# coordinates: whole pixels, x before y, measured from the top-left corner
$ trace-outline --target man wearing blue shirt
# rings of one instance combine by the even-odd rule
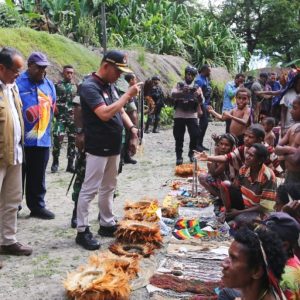
[[[274,96],[272,99],[272,105],[271,114],[278,122],[280,119],[280,103],[281,97],[279,96]],[[273,72],[269,74],[269,78],[268,83],[270,86],[272,91],[280,91],[282,87],[281,88],[281,84],[277,80],[277,74],[274,72]]]
[[[240,73],[235,76],[235,77],[234,81],[232,81],[228,82],[225,86],[224,93],[223,102],[222,113],[226,111],[228,112],[235,108],[236,106],[235,95],[238,88],[242,86],[245,80],[245,76]],[[229,131],[230,123],[231,120],[226,120],[226,133],[230,132]]]
[[[25,176],[25,193],[27,205],[31,212],[29,216],[44,219],[52,219],[55,217],[52,212],[45,208],[45,203],[44,198],[46,193],[45,178],[45,173],[49,157],[49,149],[51,146],[51,122],[55,106],[56,98],[55,88],[52,82],[46,78],[46,68],[50,64],[46,56],[40,52],[33,52],[28,59],[28,68],[17,80],[17,84],[20,92],[20,96],[23,104],[23,115],[25,130],[25,140],[24,144],[25,158],[25,164],[23,173]]]
[[[195,84],[199,86],[202,89],[203,95],[205,99],[204,103],[202,104],[201,105],[202,114],[199,119],[199,125],[200,133],[199,137],[198,146],[199,151],[204,150],[208,150],[203,144],[204,137],[208,126],[208,113],[206,107],[210,105],[211,89],[210,82],[209,82],[211,71],[210,66],[205,64],[199,69],[198,73],[199,73],[195,79]]]

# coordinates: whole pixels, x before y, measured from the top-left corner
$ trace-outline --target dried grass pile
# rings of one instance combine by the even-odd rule
[[[129,220],[124,220],[119,223],[118,230],[114,233],[117,239],[122,242],[135,244],[138,243],[151,243],[155,245],[161,245],[162,239],[160,232],[160,228],[158,224],[149,222],[145,222]]]
[[[77,300],[125,300],[129,299],[130,289],[129,281],[136,277],[139,269],[138,265],[139,263],[136,258],[124,256],[120,257],[109,252],[100,253],[91,255],[88,260],[88,265],[79,267],[76,271],[68,274],[64,284],[68,297]]]

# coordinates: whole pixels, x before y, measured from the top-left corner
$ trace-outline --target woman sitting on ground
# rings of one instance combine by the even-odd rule
[[[279,286],[279,282],[283,273],[285,265],[287,259],[283,247],[282,243],[275,233],[263,230],[258,230],[254,232],[247,228],[243,228],[236,232],[233,241],[229,249],[229,257],[224,260],[222,264],[223,270],[223,275],[222,280],[225,287],[231,289],[235,288],[241,291],[242,297],[236,297],[233,299],[252,300],[281,300],[286,299]],[[224,292],[220,293],[219,300],[228,298],[223,298]],[[241,293],[230,290],[237,296]]]
[[[240,169],[238,178],[232,183],[228,181],[222,182],[220,192],[225,208],[225,216],[227,221],[234,220],[234,225],[240,226],[244,223],[250,223],[254,220],[263,216],[267,213],[274,211],[276,192],[276,178],[273,171],[264,164],[268,157],[268,152],[265,146],[261,144],[254,144],[248,149],[245,160],[245,164]]]

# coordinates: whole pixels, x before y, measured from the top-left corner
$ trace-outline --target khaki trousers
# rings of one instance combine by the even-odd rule
[[[18,164],[12,166],[0,168],[0,223],[1,241],[1,245],[9,245],[13,244],[17,242],[16,238],[17,226],[17,217],[18,207],[21,203],[22,199],[22,164]]]
[[[101,156],[97,156],[87,153],[86,156],[86,168],[85,177],[79,196],[77,208],[77,228],[78,232],[83,232],[89,224],[88,216],[89,210],[89,205],[98,192],[98,201],[100,221],[100,226],[111,226],[115,225],[114,217],[112,209],[113,201],[113,197],[117,182],[118,168],[119,167],[120,155],[111,156],[105,157]]]

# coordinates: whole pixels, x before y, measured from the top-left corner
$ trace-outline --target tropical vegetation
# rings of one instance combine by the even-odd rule
[[[241,41],[229,28],[214,18],[207,18],[203,10],[199,9],[193,1],[143,0],[102,0],[71,0],[67,1],[59,0],[23,0],[18,1],[6,0],[6,6],[16,22],[4,22],[0,26],[15,27],[20,26],[20,18],[27,25],[39,30],[47,30],[52,33],[56,32],[73,39],[86,45],[100,46],[102,28],[101,17],[101,5],[106,4],[107,33],[109,46],[123,48],[143,47],[148,51],[159,54],[167,54],[180,55],[198,67],[206,62],[214,66],[224,66],[231,70],[237,69],[237,58],[241,51]]]

